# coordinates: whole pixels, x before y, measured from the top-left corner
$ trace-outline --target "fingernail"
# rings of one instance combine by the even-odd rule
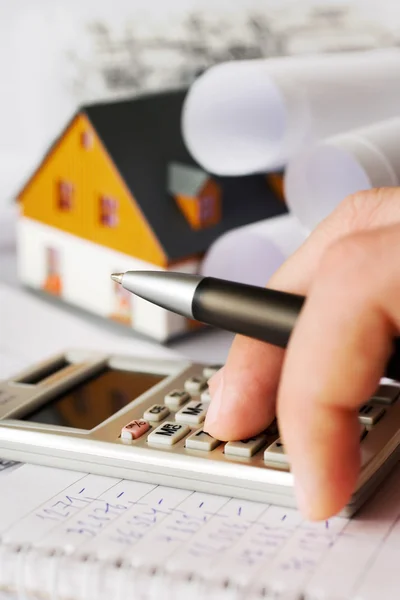
[[[208,409],[203,429],[208,433],[208,428],[213,426],[218,420],[222,404],[223,396],[223,390],[224,384],[223,377],[222,373],[219,378],[214,382],[215,386],[211,392],[211,400],[210,405]]]

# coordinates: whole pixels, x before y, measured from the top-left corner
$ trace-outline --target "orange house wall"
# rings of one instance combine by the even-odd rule
[[[192,228],[196,230],[218,224],[220,221],[222,216],[221,199],[221,190],[217,183],[212,180],[209,180],[200,192],[198,197],[193,197],[181,195],[176,195],[176,202]],[[214,215],[203,224],[201,221],[199,198],[205,195],[209,195],[213,197],[215,202],[215,208]]]
[[[196,198],[181,195],[177,195],[176,200],[180,209],[186,218],[188,222],[193,229],[199,229],[200,225],[198,215],[198,204]]]
[[[215,208],[213,217],[206,222],[205,226],[210,226],[215,225],[219,223],[222,217],[222,194],[220,186],[213,180],[209,179],[206,183],[204,187],[201,191],[199,195],[200,197],[209,195],[214,198],[214,204]],[[200,213],[199,218],[200,220]]]
[[[21,207],[21,214],[56,228],[163,268],[167,266],[166,256],[103,146],[85,115],[80,114],[76,117],[20,195]],[[107,227],[100,223],[100,199],[102,195],[110,196],[118,200],[118,213],[119,221],[117,227]],[[60,179],[72,183],[75,187],[72,211],[62,211],[57,206],[57,183]],[[82,144],[82,134],[89,131],[93,137],[93,143],[88,150]]]

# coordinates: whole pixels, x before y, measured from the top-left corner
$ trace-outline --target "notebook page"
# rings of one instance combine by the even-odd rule
[[[371,600],[377,598],[389,598],[400,589],[400,585],[399,560],[398,555],[400,540],[400,523],[397,519],[388,533],[387,537],[382,545],[381,550],[370,564],[364,574],[357,591],[357,596],[367,600]]]
[[[356,518],[349,521],[324,560],[306,585],[306,590],[311,597],[322,598],[326,597],[326,590],[334,588],[338,597],[343,598],[351,597],[360,582],[369,580],[368,574],[375,557],[381,548],[387,545],[386,539],[400,515],[400,474],[397,469],[388,479],[382,492],[371,499]],[[378,564],[373,570],[374,576],[381,572]],[[379,598],[379,594],[375,594],[374,598]],[[370,598],[370,596],[365,595],[361,597]],[[340,577],[336,576],[340,572]]]
[[[116,486],[118,480],[101,476],[80,474],[78,478],[72,476],[70,484],[54,495],[49,496],[46,500],[3,532],[2,538],[4,542],[16,544],[30,543],[40,543],[46,535],[66,521],[73,523],[75,514],[83,515],[88,506],[92,507],[97,498]],[[50,494],[58,488],[49,489],[45,483],[44,488]],[[53,541],[55,546],[59,546],[62,541],[57,539]],[[49,475],[45,474],[46,480]]]
[[[142,499],[144,495],[154,488],[153,485],[122,480],[117,482],[113,480],[105,485],[102,493],[95,497],[82,508],[73,515],[57,525],[52,532],[37,543],[38,546],[50,548],[61,547],[68,553],[72,553],[88,539],[94,539],[98,542],[100,532],[120,516],[127,512],[131,506]]]
[[[210,578],[217,584],[227,580],[233,580],[235,584],[243,587],[252,584],[260,569],[267,564],[282,550],[302,522],[301,514],[293,509],[276,506],[269,506],[256,522],[251,525],[242,538],[240,544],[231,545],[219,560],[214,562],[209,571]]]
[[[172,555],[167,561],[166,566],[167,570],[176,574],[183,574],[191,572],[195,569],[208,574],[213,566],[218,563],[219,557],[234,545],[242,544],[245,535],[262,514],[268,510],[264,504],[240,500],[232,499],[223,505],[213,518],[208,521],[188,542],[188,543]]]
[[[346,524],[347,520],[343,518],[333,518],[328,521],[315,523],[302,522],[282,549],[266,564],[262,565],[254,586],[256,590],[269,590],[275,593],[301,593],[308,579],[328,553]]]
[[[0,535],[2,540],[6,532],[12,525],[41,507],[41,505],[62,491],[85,477],[84,473],[66,471],[45,467],[24,464],[8,475],[4,484],[5,492],[0,494]]]
[[[227,580],[246,592],[248,598],[252,598],[251,590],[257,595],[262,590],[295,598],[302,592],[307,600],[323,600],[355,598],[359,600],[380,600],[391,596],[391,592],[399,588],[400,580],[396,564],[396,550],[400,542],[400,465],[373,499],[352,519],[336,517],[321,523],[307,523],[296,510],[219,496],[32,465],[22,465],[6,477],[7,493],[0,495],[0,534],[5,544],[33,544],[34,548],[45,551],[49,548],[62,550],[78,562],[62,561],[57,580],[60,586],[70,586],[72,568],[74,591],[82,598],[80,585],[87,585],[89,564],[80,560],[83,556],[99,557],[110,565],[117,560],[140,567],[137,574],[153,566],[177,582],[190,573],[218,586]],[[51,591],[51,569],[39,567],[38,558],[31,562],[27,553],[24,576],[35,589]],[[17,562],[0,570],[0,578],[17,576]],[[6,557],[2,548],[0,558],[0,565]],[[43,560],[57,560],[44,553]]]
[[[187,498],[193,493],[189,491],[161,486],[154,486],[152,490],[146,494],[134,504],[122,515],[111,523],[96,537],[83,542],[79,549],[77,554],[94,554],[104,560],[117,560],[126,553],[131,552],[133,547],[176,509]]]

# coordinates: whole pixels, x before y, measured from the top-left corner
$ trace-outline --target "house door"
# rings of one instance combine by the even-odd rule
[[[45,280],[42,286],[43,290],[53,295],[61,296],[62,292],[62,285],[60,251],[53,247],[47,247],[45,252],[46,274]]]

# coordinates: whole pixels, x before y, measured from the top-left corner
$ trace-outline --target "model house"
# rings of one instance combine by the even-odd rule
[[[86,106],[77,111],[48,152],[19,195],[20,215],[18,226],[18,255],[20,280],[26,286],[102,317],[116,321],[151,338],[163,342],[199,326],[184,318],[170,313],[126,292],[110,278],[111,273],[134,269],[165,269],[193,273],[197,271],[205,251],[218,236],[230,229],[286,212],[286,207],[264,175],[226,179],[216,178],[200,169],[188,153],[181,136],[180,119],[185,90],[169,92]]]

